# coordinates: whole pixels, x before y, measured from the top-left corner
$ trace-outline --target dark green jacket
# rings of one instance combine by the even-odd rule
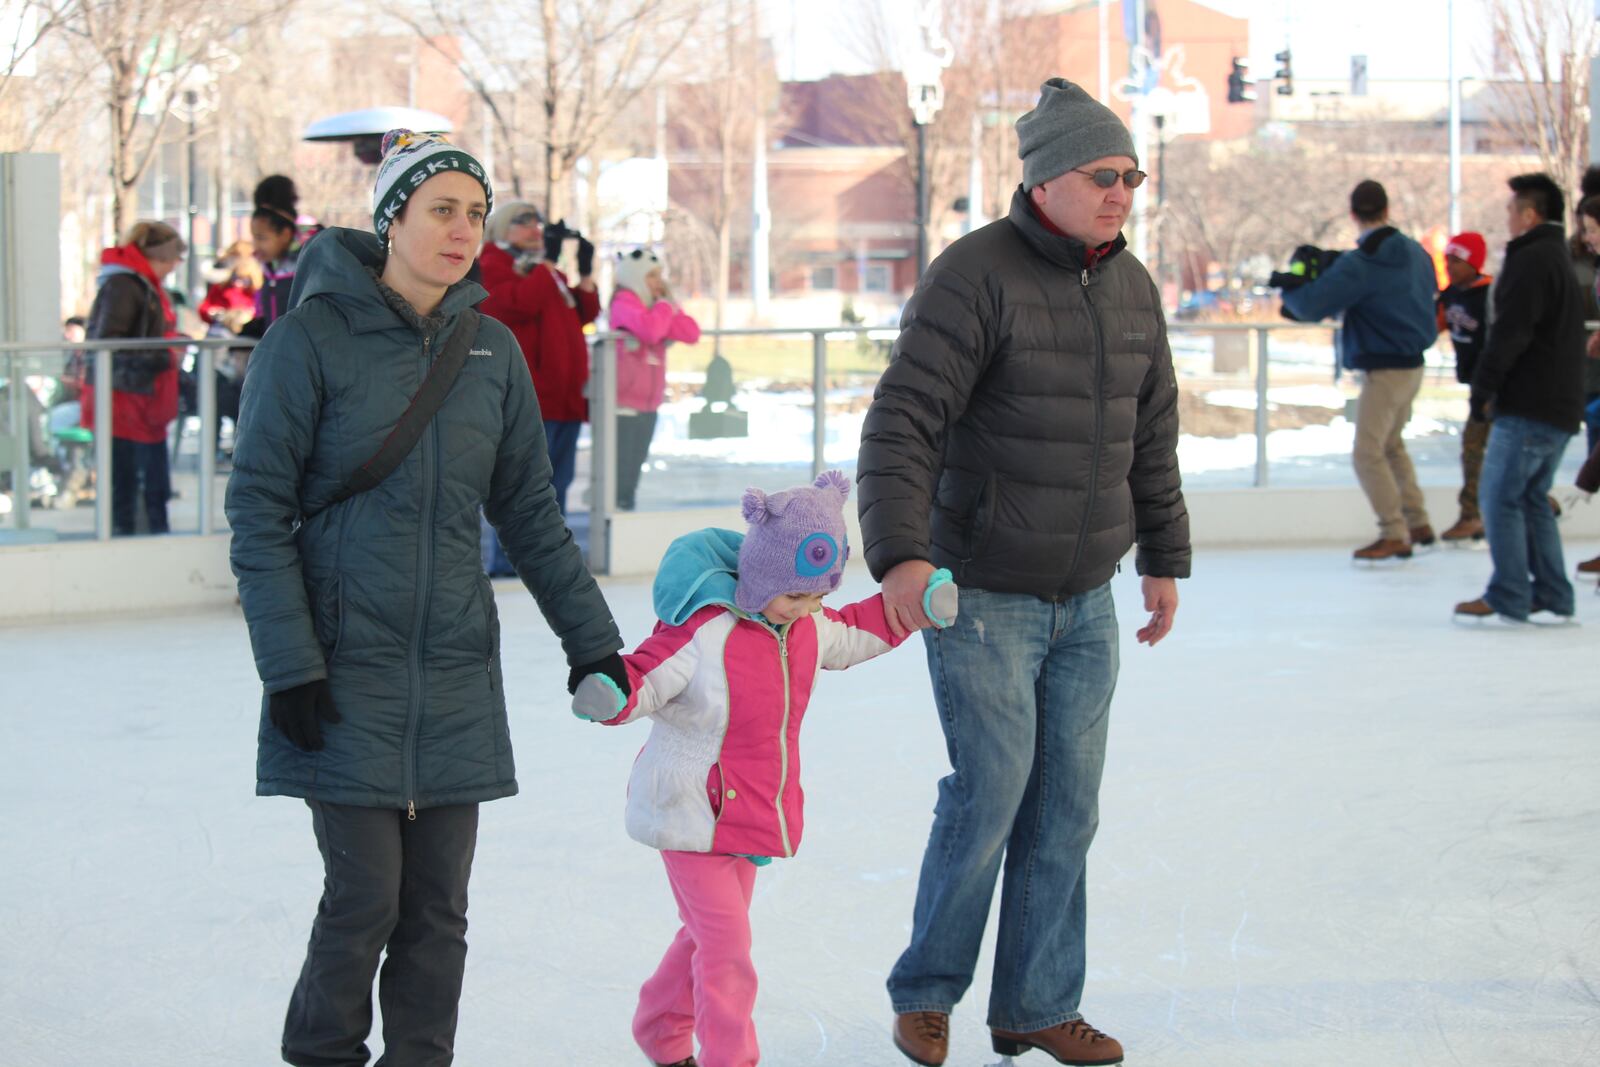
[[[474,282],[457,283],[428,321],[395,310],[368,269],[382,261],[375,235],[331,228],[307,246],[296,279],[294,309],[275,323],[253,355],[242,398],[238,443],[225,506],[233,532],[231,559],[260,677],[268,694],[327,677],[342,721],[324,728],[325,748],[303,753],[272,727],[263,706],[258,741],[257,794],[297,796],[344,804],[404,808],[475,802],[515,794],[516,787],[499,661],[499,631],[493,593],[480,564],[478,509],[481,505],[572,664],[592,662],[622,647],[617,628],[556,505],[543,429],[527,365],[508,329],[485,316],[466,364],[444,404],[403,464],[376,488],[332,506],[327,503],[351,472],[374,454],[402,414],[462,311],[486,295]]]

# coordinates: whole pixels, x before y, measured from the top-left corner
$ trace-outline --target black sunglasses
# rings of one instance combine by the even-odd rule
[[[530,211],[516,215],[510,221],[512,225],[527,225],[535,223],[542,223],[542,219],[538,212],[534,211]]]
[[[1108,189],[1114,186],[1120,177],[1126,188],[1133,189],[1139,187],[1147,177],[1147,173],[1137,169],[1130,169],[1120,173],[1112,168],[1103,168],[1090,171],[1079,168],[1073,168],[1075,172],[1090,176],[1095,185],[1103,189]]]

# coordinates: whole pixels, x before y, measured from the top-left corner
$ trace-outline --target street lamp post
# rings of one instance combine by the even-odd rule
[[[185,290],[190,299],[196,299],[198,282],[198,255],[196,251],[196,220],[199,208],[197,202],[197,138],[196,121],[198,114],[198,95],[192,88],[183,92],[183,103],[187,116],[186,173],[186,241],[189,251],[186,257],[186,279]]]
[[[922,46],[910,53],[904,64],[907,98],[916,131],[917,159],[916,200],[916,248],[917,276],[919,280],[928,264],[929,182],[927,159],[926,132],[943,103],[942,72],[952,62],[953,50],[939,28],[940,15],[937,0],[927,0],[921,7],[919,19],[922,30]]]

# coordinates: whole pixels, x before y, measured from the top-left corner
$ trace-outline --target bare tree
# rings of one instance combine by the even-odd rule
[[[968,210],[993,218],[1004,214],[1020,172],[1011,120],[1032,106],[1041,80],[1051,75],[1049,56],[1036,45],[1052,16],[1031,16],[1037,6],[1025,0],[947,0],[942,9],[942,31],[955,57],[941,79],[944,102],[933,123],[926,128],[926,163],[929,173],[929,230],[936,235],[959,216],[955,204],[966,195],[970,169],[977,154],[984,187],[984,203],[968,205]],[[903,177],[913,191],[917,181],[916,131],[911,120],[902,71],[905,43],[902,14],[881,1],[864,8],[853,26],[849,46],[856,55],[882,74],[856,98],[857,121],[865,128],[887,122],[896,130],[892,143],[904,144],[907,162]],[[937,253],[937,242],[930,239],[930,251]]]
[[[684,199],[673,205],[677,213],[693,217],[710,240],[693,242],[715,258],[706,266],[714,296],[714,326],[719,329],[725,324],[737,223],[750,215],[741,207],[748,203],[757,113],[771,120],[778,94],[777,76],[771,52],[759,38],[759,20],[754,5],[742,0],[725,0],[720,10],[696,38],[696,55],[717,57],[715,63],[701,63],[715,73],[674,87],[669,97],[669,138],[673,147],[673,170],[684,176],[676,185]]]
[[[73,0],[14,0],[0,9],[0,103],[4,102],[15,77],[23,77],[34,64],[40,46],[64,21]]]
[[[204,66],[210,45],[285,9],[291,0],[244,0],[231,4],[217,4],[209,0],[78,0],[67,25],[91,48],[105,77],[103,100],[110,129],[110,175],[113,194],[113,229],[120,234],[132,215],[136,188],[160,143],[170,109],[185,89],[189,78]]]
[[[392,0],[388,8],[436,51],[448,37],[464,43],[458,55],[449,56],[491,116],[501,151],[495,153],[517,195],[525,193],[520,146],[538,140],[545,206],[551,217],[562,217],[570,206],[566,185],[578,160],[598,149],[625,111],[660,80],[699,21],[703,8],[692,0],[541,0],[536,8],[516,0],[428,0],[422,13]],[[535,116],[540,119],[536,139],[528,128]]]
[[[93,70],[74,49],[71,38],[63,33],[76,0],[14,0],[0,19],[0,150],[31,151],[50,143],[62,120],[85,94]]]
[[[1497,49],[1495,61],[1517,80],[1502,93],[1494,110],[1496,121],[1515,141],[1535,148],[1542,166],[1564,190],[1574,190],[1588,158],[1589,90],[1591,61],[1600,53],[1600,28],[1592,0],[1485,0]]]

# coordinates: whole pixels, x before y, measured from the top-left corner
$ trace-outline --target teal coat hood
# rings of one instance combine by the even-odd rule
[[[720,605],[735,610],[738,556],[745,535],[731,530],[708,528],[682,536],[671,543],[664,554],[653,588],[653,601],[658,618],[670,625],[682,625],[697,611],[709,605]]]

